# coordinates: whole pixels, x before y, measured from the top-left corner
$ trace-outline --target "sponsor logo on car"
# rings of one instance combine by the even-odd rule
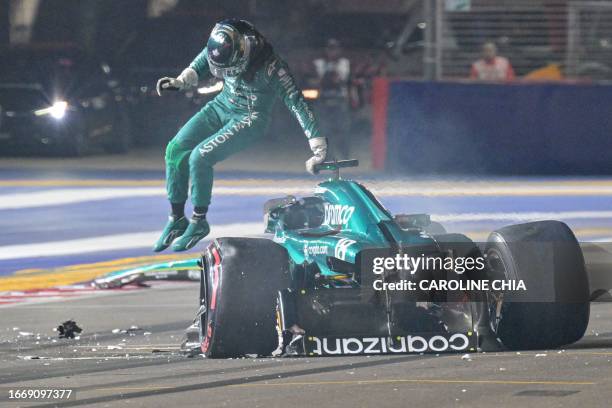
[[[324,222],[322,224],[332,226],[346,226],[350,220],[355,210],[354,206],[345,205],[337,204],[327,204],[326,202],[325,207]]]
[[[307,243],[305,243],[303,248],[305,257],[312,256],[323,255],[327,255],[328,251],[328,246],[324,245],[310,245]]]
[[[308,355],[324,356],[331,355],[374,354],[423,353],[430,352],[438,353],[443,352],[457,352],[474,349],[476,342],[476,337],[473,332],[466,333],[421,335],[413,335],[390,337],[349,337],[345,338],[333,337],[322,337],[308,336],[305,341],[305,348]]]
[[[348,248],[352,245],[356,243],[356,241],[346,238],[341,238],[337,243],[335,247],[334,254],[335,258],[341,259],[342,260],[346,260],[346,255]]]

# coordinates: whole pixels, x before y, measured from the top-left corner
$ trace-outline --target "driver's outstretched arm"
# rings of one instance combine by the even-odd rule
[[[309,173],[315,174],[315,165],[322,163],[325,159],[327,154],[327,142],[326,138],[321,136],[316,118],[312,110],[308,105],[303,96],[301,90],[297,85],[286,63],[275,55],[270,61],[265,68],[265,75],[270,84],[299,123],[308,139],[313,155],[306,163],[306,168]]]
[[[308,105],[303,96],[301,90],[297,85],[286,63],[275,55],[270,61],[265,68],[266,78],[275,91],[278,96],[284,103],[299,123],[308,139],[321,137],[319,131],[317,120],[312,110]]]

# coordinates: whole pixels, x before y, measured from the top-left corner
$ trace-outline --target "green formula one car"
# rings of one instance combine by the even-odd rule
[[[426,215],[391,215],[367,188],[356,182],[340,178],[339,169],[358,165],[356,160],[321,163],[319,171],[332,173],[329,179],[317,185],[312,196],[300,198],[291,196],[267,201],[264,212],[266,238],[219,238],[210,243],[200,259],[147,267],[137,273],[117,273],[97,280],[99,286],[123,284],[152,272],[194,278],[193,270],[200,271],[200,308],[183,346],[209,357],[229,357],[249,355],[298,355],[313,356],[365,354],[467,352],[499,348],[514,349],[552,348],[575,342],[583,336],[589,320],[589,284],[581,249],[568,225],[557,221],[541,221],[505,227],[491,233],[486,243],[477,244],[462,234],[448,233]]]

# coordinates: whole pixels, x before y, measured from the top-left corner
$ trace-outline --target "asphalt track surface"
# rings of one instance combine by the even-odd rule
[[[315,358],[254,358],[223,360],[208,360],[201,357],[187,358],[178,353],[177,344],[194,310],[197,288],[192,284],[169,284],[142,291],[38,305],[25,305],[3,311],[0,338],[0,388],[6,394],[9,388],[58,388],[76,390],[76,399],[66,402],[61,406],[216,407],[275,407],[298,406],[377,407],[415,406],[419,407],[480,406],[607,407],[612,396],[612,309],[607,305],[594,305],[588,335],[580,342],[563,350],[471,354],[469,359],[459,354]],[[84,327],[80,340],[55,340],[52,326],[68,316],[72,317]],[[127,329],[133,325],[140,328],[132,334],[113,333],[114,329]],[[33,336],[19,336],[18,331],[33,330]],[[1,406],[15,406],[20,404],[6,402],[0,399]],[[37,406],[56,406],[49,403]]]
[[[593,304],[588,334],[578,343],[562,350],[470,354],[469,358],[458,354],[317,358],[207,360],[199,356],[187,358],[177,351],[185,327],[190,323],[196,306],[197,284],[185,283],[158,283],[147,289],[129,289],[117,291],[26,292],[42,282],[55,282],[79,289],[77,283],[119,267],[162,259],[153,257],[149,249],[168,212],[163,195],[162,174],[158,171],[4,171],[0,173],[0,406],[54,406],[58,403],[7,402],[7,389],[51,387],[76,390],[76,399],[64,402],[60,406],[181,406],[232,407],[341,406],[352,407],[387,406],[439,407],[444,406],[608,406],[612,395],[612,305]],[[487,232],[497,227],[529,219],[558,218],[569,223],[582,241],[610,241],[612,236],[612,179],[531,179],[441,180],[389,179],[377,176],[365,181],[392,212],[431,212],[452,231],[465,231],[475,239],[485,239]],[[317,180],[289,174],[226,173],[219,174],[210,219],[220,234],[236,235],[260,233],[263,201],[286,193],[307,194]],[[79,340],[58,339],[53,328],[66,319],[75,319],[84,330]],[[135,326],[131,332],[121,332]]]

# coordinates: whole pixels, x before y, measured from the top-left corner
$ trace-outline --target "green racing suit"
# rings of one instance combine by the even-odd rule
[[[299,123],[308,139],[320,137],[317,122],[287,66],[288,65],[273,52],[252,76],[252,80],[248,81],[241,76],[233,78],[225,78],[223,89],[213,100],[209,102],[186,123],[169,143],[165,153],[167,192],[170,203],[181,203],[187,201],[189,181],[191,178],[191,200],[194,206],[206,207],[210,204],[213,181],[213,166],[218,162],[256,142],[266,131],[273,105],[278,96],[282,100]],[[193,61],[189,66],[197,73],[199,81],[212,77],[206,56],[207,52],[206,47]]]

